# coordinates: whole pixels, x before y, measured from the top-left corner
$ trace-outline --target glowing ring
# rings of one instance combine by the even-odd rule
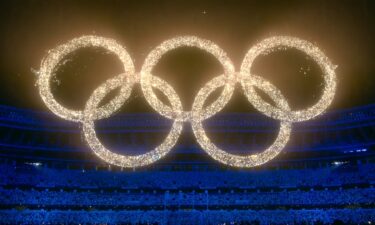
[[[150,52],[146,58],[141,70],[141,84],[142,90],[147,101],[158,113],[170,119],[174,119],[176,117],[176,113],[170,107],[159,100],[151,88],[152,70],[164,54],[176,48],[185,46],[190,47],[195,47],[208,52],[214,56],[222,65],[224,69],[224,73],[227,78],[227,81],[232,81],[226,83],[223,93],[233,93],[235,81],[234,75],[235,71],[233,64],[224,51],[218,46],[211,41],[202,39],[192,36],[182,36],[165,41]],[[230,98],[228,95],[222,94],[218,99],[205,109],[204,115],[211,116],[220,110],[219,106],[226,105],[222,102],[228,102]],[[189,115],[183,117],[188,121]],[[172,102],[178,99],[171,98]],[[176,112],[180,114],[184,112]]]
[[[203,119],[199,117],[199,112],[202,108],[205,101],[209,95],[211,93],[219,87],[225,85],[225,79],[221,76],[215,78],[206,84],[199,92],[193,103],[193,113],[192,127],[195,137],[202,148],[214,159],[224,164],[236,167],[252,167],[263,164],[272,159],[280,153],[287,143],[289,139],[291,131],[291,122],[281,121],[279,134],[273,144],[267,149],[261,153],[243,156],[231,154],[221,149],[211,142],[211,141],[206,134],[203,127]],[[269,95],[276,105],[284,110],[290,110],[289,106],[284,97],[277,88],[267,81],[260,77],[253,75],[251,78],[257,86],[259,88]]]
[[[333,100],[336,88],[336,82],[335,67],[319,48],[307,41],[292,37],[280,36],[269,38],[257,44],[249,50],[245,57],[241,66],[241,76],[248,76],[251,72],[251,67],[256,57],[262,54],[270,52],[281,47],[295,48],[305,53],[318,63],[323,72],[323,76],[325,84],[322,96],[316,104],[307,109],[298,111],[288,111],[277,108],[264,101],[254,89],[251,80],[243,79],[241,81],[245,94],[248,99],[254,106],[257,110],[272,118],[285,121],[298,122],[308,120],[313,118],[325,111],[332,101]]]
[[[74,121],[82,121],[83,117],[83,111],[72,110],[63,106],[56,101],[51,91],[50,81],[64,57],[78,49],[88,47],[98,47],[103,48],[117,55],[123,64],[125,73],[133,76],[135,69],[131,57],[125,49],[114,40],[95,36],[82,36],[74,39],[49,51],[47,56],[43,59],[39,73],[38,84],[40,94],[47,107],[55,114],[67,120]],[[124,103],[125,99],[120,97],[125,95],[124,91],[135,82],[135,78],[131,79],[128,79],[128,84],[121,87],[120,90],[120,95],[112,100],[108,104],[115,106],[112,110],[115,111]],[[110,107],[103,106],[95,110],[94,114],[98,116],[94,117],[97,119],[104,118],[99,115],[109,114],[101,112],[105,109],[108,110]]]
[[[106,94],[122,85],[120,82],[116,82],[114,78],[111,84],[107,85],[105,84],[98,87],[90,97],[87,103],[84,111],[83,130],[84,136],[88,144],[95,154],[105,161],[114,165],[125,167],[138,167],[148,165],[158,160],[166,155],[176,143],[182,131],[183,125],[178,119],[175,120],[169,133],[164,142],[154,149],[144,154],[134,156],[122,155],[113,152],[102,145],[96,135],[94,123],[95,117],[92,113]],[[172,89],[167,83],[156,77],[152,78],[153,87],[157,88],[161,91]],[[178,110],[182,106],[177,103],[172,101],[171,100],[172,108]],[[128,95],[126,99],[130,96]]]

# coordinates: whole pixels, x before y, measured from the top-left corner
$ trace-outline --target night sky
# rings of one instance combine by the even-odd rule
[[[114,39],[126,47],[133,59],[138,72],[148,53],[164,40],[181,35],[192,35],[211,40],[225,50],[238,69],[246,53],[251,46],[265,38],[276,35],[288,35],[307,40],[317,45],[337,65],[338,89],[331,110],[370,104],[375,101],[375,43],[375,1],[200,1],[34,1],[1,1],[0,6],[0,104],[38,110],[47,111],[35,86],[36,76],[33,72],[39,69],[41,61],[49,50],[75,37],[93,34]],[[302,53],[295,50],[287,50],[260,57],[255,62],[254,73],[266,78],[280,89],[294,109],[304,108],[315,103],[320,96],[322,87],[321,71],[317,65]],[[53,85],[56,98],[63,104],[76,109],[82,108],[93,90],[106,80],[121,72],[121,65],[118,59],[102,50],[89,48],[80,50],[69,56],[66,63],[56,72],[57,78]],[[190,110],[194,97],[199,89],[207,82],[223,72],[222,66],[211,56],[197,49],[181,48],[165,55],[155,69],[153,73],[171,84],[182,99],[185,110]],[[124,112],[137,111],[152,111],[144,99],[139,87],[135,87],[128,106],[124,108]],[[224,110],[231,111],[251,111],[251,105],[246,100],[239,85],[233,99]]]

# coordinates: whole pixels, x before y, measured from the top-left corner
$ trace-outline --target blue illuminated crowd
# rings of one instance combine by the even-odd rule
[[[57,169],[40,166],[36,167],[32,166],[27,167],[5,164],[0,164],[0,185],[5,185],[9,184],[18,185],[31,185],[43,187],[89,187],[108,188],[113,187],[136,188],[189,188],[193,187],[206,188],[235,187],[246,188],[269,187],[312,187],[321,185],[330,186],[335,186],[366,183],[375,179],[375,166],[371,163],[367,163],[359,165],[342,167],[333,166],[314,168],[282,169],[267,170],[237,171],[228,170],[228,171],[161,171],[117,171],[100,170],[102,171],[79,169]]]
[[[371,205],[375,199],[375,188],[349,188],[351,189],[333,190],[304,190],[290,191],[286,190],[274,192],[274,191],[251,192],[243,190],[231,191],[223,191],[215,190],[198,192],[194,190],[184,191],[151,191],[150,193],[136,190],[130,190],[126,191],[119,189],[121,192],[117,190],[72,190],[66,191],[63,189],[51,191],[47,189],[43,190],[0,189],[0,200],[2,204],[11,205],[15,205],[20,204],[24,205],[49,206],[91,206],[95,207],[108,206],[115,207],[119,204],[143,207],[171,206],[176,207],[187,206],[204,208],[207,206],[273,206],[298,206],[353,205],[361,204],[364,205]]]
[[[71,169],[61,169],[39,165],[23,165],[2,163],[0,167],[0,224],[169,224],[194,224],[198,225],[209,224],[237,224],[241,225],[252,224],[372,224],[375,220],[375,165],[371,163],[339,166],[328,166],[309,168],[269,169],[236,171],[228,170],[184,171],[122,171]]]
[[[313,209],[301,209],[299,210],[220,210],[199,211],[195,210],[185,211],[155,211],[151,210],[145,211],[140,210],[134,211],[130,210],[124,211],[103,210],[99,211],[87,211],[83,210],[79,211],[55,210],[24,210],[21,212],[18,210],[4,210],[0,211],[0,218],[4,220],[2,224],[12,225],[19,224],[68,224],[106,224],[110,225],[115,224],[120,224],[129,225],[133,224],[142,225],[163,224],[174,225],[178,224],[185,225],[195,225],[199,224],[216,225],[231,224],[236,225],[259,224],[313,224],[317,225],[328,224],[372,224],[375,218],[375,209]]]

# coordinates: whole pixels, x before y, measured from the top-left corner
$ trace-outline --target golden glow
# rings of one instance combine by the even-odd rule
[[[336,88],[336,82],[335,67],[325,55],[315,46],[309,42],[292,37],[279,36],[266,39],[253,47],[248,51],[242,64],[240,72],[235,71],[233,64],[224,51],[213,42],[192,36],[177,37],[166,41],[151,51],[145,60],[140,73],[135,73],[134,65],[126,49],[113,40],[95,36],[84,36],[72,40],[50,51],[42,63],[38,79],[39,91],[42,99],[50,110],[61,118],[81,123],[83,127],[83,134],[90,148],[101,158],[108,163],[124,167],[137,167],[151,164],[163,157],[174,147],[182,131],[184,122],[190,122],[195,136],[200,145],[211,157],[220,162],[234,167],[251,167],[263,164],[272,159],[281,152],[289,140],[291,131],[291,123],[309,120],[324,112],[333,100]],[[162,144],[147,153],[135,156],[129,156],[117,154],[104,147],[96,136],[94,124],[95,120],[109,117],[119,109],[129,97],[133,87],[136,82],[140,83],[144,96],[153,109],[163,116],[174,121],[171,130]],[[280,120],[280,128],[278,136],[272,145],[261,153],[243,156],[230,154],[219,148],[209,140],[202,125],[203,121],[218,113],[230,101],[236,82],[240,83],[248,100],[259,111],[272,118]],[[325,85],[321,99],[314,105],[305,110],[297,111],[292,111],[286,100],[278,89],[270,83],[262,78],[251,73],[251,67],[254,60],[259,54],[266,54],[281,47],[295,48],[305,53],[314,59],[323,70]],[[83,47],[101,47],[117,55],[123,63],[124,69],[123,73],[101,84],[93,93],[86,104],[85,109],[81,111],[72,110],[63,106],[56,101],[51,91],[50,82],[59,66],[62,59],[71,52]],[[152,70],[164,54],[181,46],[195,47],[211,53],[223,65],[224,73],[208,82],[198,93],[194,100],[192,111],[184,111],[179,97],[174,89],[166,81],[152,75]],[[203,108],[205,102],[210,93],[224,85],[222,93],[216,100],[207,107]],[[120,93],[107,104],[98,108],[100,101],[112,90],[120,87]],[[264,101],[255,91],[254,87],[259,88],[269,95],[276,105],[275,107]],[[171,106],[166,105],[156,97],[153,88],[160,89],[168,99]]]

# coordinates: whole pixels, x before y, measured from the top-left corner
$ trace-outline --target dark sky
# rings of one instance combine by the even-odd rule
[[[337,65],[338,86],[337,93],[331,109],[345,108],[373,103],[375,99],[375,43],[375,1],[236,1],[91,1],[11,1],[0,2],[0,104],[40,110],[46,110],[34,85],[36,76],[32,72],[32,68],[38,70],[42,59],[48,50],[73,38],[83,35],[94,34],[115,39],[129,50],[138,71],[149,51],[166,39],[181,35],[194,35],[213,41],[226,51],[238,69],[246,52],[251,46],[265,38],[276,35],[290,35],[311,41],[321,48],[333,63]],[[255,72],[269,80],[281,90],[294,108],[302,108],[312,104],[320,97],[322,80],[319,68],[300,52],[291,50],[260,57],[254,65]],[[70,61],[57,72],[58,83],[54,84],[55,95],[61,102],[73,108],[81,108],[94,89],[105,80],[121,72],[121,66],[116,58],[98,49],[84,49],[71,56]],[[198,50],[181,48],[166,55],[159,63],[154,72],[172,85],[180,96],[186,110],[190,109],[195,94],[205,83],[222,72],[220,65],[212,56]],[[138,107],[139,102],[145,102],[140,91],[136,88],[131,98],[140,100],[131,106],[142,111],[149,111],[148,107]],[[233,111],[242,110],[243,100],[235,99],[231,106]],[[235,96],[241,96],[241,90],[238,86]]]

